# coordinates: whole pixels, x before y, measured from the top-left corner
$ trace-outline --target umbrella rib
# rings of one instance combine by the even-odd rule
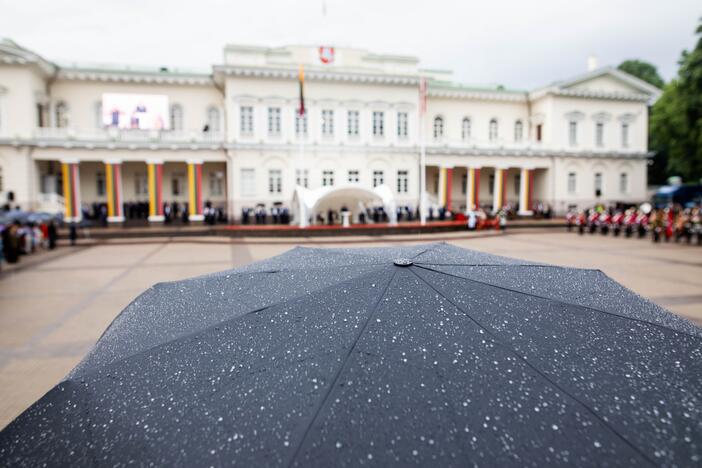
[[[419,266],[423,265],[434,266],[454,266],[477,267],[533,267],[542,268],[565,269],[570,269],[570,268],[559,266],[554,265],[536,264],[467,264],[445,263],[423,262],[414,262],[414,264]],[[576,270],[583,271],[601,271],[596,269],[585,269],[579,268]]]
[[[667,326],[646,320],[633,317],[629,317],[619,314],[599,309],[589,306],[581,304],[577,304],[554,298],[547,297],[502,286],[461,276],[443,271],[426,267],[419,264],[414,264],[419,268],[467,281],[496,288],[503,290],[528,296],[560,304],[587,309],[596,312],[620,318],[653,326],[667,331],[684,335],[697,339],[702,337],[682,330],[677,330]]]
[[[658,466],[653,460],[606,421],[594,410],[584,402],[572,394],[538,368],[532,364],[523,356],[512,347],[500,340],[497,334],[472,316],[465,310],[441,292],[424,278],[411,269],[412,273],[429,286],[433,290],[460,311],[470,320],[487,333],[492,338],[494,342],[502,346],[508,350],[527,366],[533,370],[536,374],[584,408],[621,440],[628,446],[653,466]]]
[[[295,451],[287,464],[288,467],[291,467],[297,458],[308,436],[310,431],[316,422],[322,409],[324,408],[340,377],[344,370],[347,366],[354,351],[361,337],[364,333],[368,325],[376,313],[380,305],[397,273],[396,268],[372,309],[365,322],[356,336],[352,344],[344,357],[342,362],[328,387],[324,396],[313,411],[313,415],[306,426]]]

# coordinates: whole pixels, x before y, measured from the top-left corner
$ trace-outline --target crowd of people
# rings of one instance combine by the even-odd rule
[[[649,236],[653,242],[668,241],[702,244],[702,208],[699,204],[685,207],[673,204],[663,207],[655,208],[645,202],[642,206],[616,207],[605,208],[601,205],[577,212],[573,211],[568,212],[566,219],[569,232],[575,229],[581,234],[588,232],[592,234],[599,232],[604,235],[611,233],[615,236],[623,235],[627,237],[636,236],[642,238]]]
[[[179,222],[188,224],[189,218],[188,202],[164,202],[162,208],[165,223],[168,224]],[[82,218],[97,225],[108,226],[108,212],[106,203],[93,203],[83,205],[82,210]],[[149,216],[149,202],[125,202],[123,205],[123,211],[124,215],[127,220],[147,220]],[[225,210],[221,207],[216,207],[209,201],[205,201],[203,213],[205,220],[208,224],[224,223],[228,222]]]
[[[57,222],[52,219],[39,219],[19,210],[2,210],[0,222],[0,269],[3,262],[14,264],[19,262],[22,256],[29,255],[45,249],[53,250],[57,246],[58,235]]]
[[[255,208],[243,207],[241,213],[241,224],[250,224],[253,219],[255,224],[268,224],[269,222],[273,224],[289,224],[291,219],[290,213],[288,208],[281,205],[275,205],[268,210],[264,206],[259,204]]]

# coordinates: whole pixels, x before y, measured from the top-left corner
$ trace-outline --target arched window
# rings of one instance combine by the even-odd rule
[[[434,126],[433,130],[434,138],[436,139],[440,139],[443,137],[444,133],[444,124],[443,119],[441,116],[437,116],[434,120]]]
[[[493,141],[497,140],[498,136],[498,125],[497,120],[493,118],[493,119],[490,120],[489,125],[489,141]]]
[[[66,103],[62,101],[56,104],[55,111],[55,117],[56,127],[61,128],[66,128],[69,124],[68,107]]]
[[[215,106],[210,106],[207,110],[207,126],[209,131],[215,133],[219,133],[221,128],[220,125],[220,113],[219,109]]]
[[[521,120],[517,120],[515,123],[514,132],[514,141],[517,142],[521,142],[523,138],[523,124]]]
[[[172,104],[170,111],[170,129],[172,130],[179,131],[183,130],[183,112],[181,104]]]
[[[466,117],[465,117],[462,122],[462,138],[465,142],[471,138],[471,122],[470,118]]]

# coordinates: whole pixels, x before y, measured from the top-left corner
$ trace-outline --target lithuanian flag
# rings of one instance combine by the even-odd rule
[[[299,73],[298,77],[299,81],[299,95],[300,103],[299,107],[298,112],[301,117],[304,116],[306,111],[304,101],[304,66],[301,64],[299,68]]]

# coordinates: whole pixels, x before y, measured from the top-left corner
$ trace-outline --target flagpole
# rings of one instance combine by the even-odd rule
[[[419,124],[420,161],[420,225],[426,225],[427,210],[426,189],[426,152],[424,134],[424,120],[426,112],[426,82],[424,78],[420,78],[420,87]]]
[[[299,152],[298,159],[300,186],[304,186],[305,172],[304,142],[306,135],[306,128],[305,121],[306,109],[304,103],[304,65],[300,64],[299,73],[298,75],[300,96],[299,95],[300,102],[298,111],[296,112],[298,121],[297,130],[297,136],[299,139]],[[303,201],[299,200],[300,205],[299,209],[300,213],[300,220],[299,225],[302,229],[308,227],[309,223],[309,215],[306,211]]]
[[[304,159],[304,141],[305,135],[303,129],[304,121],[303,123],[304,115],[300,115],[299,125],[300,132],[298,133],[299,143],[299,163],[298,161],[299,171],[300,185],[303,186],[305,177],[304,172],[304,166],[305,168]],[[304,228],[308,227],[308,215],[302,207],[302,201],[300,201],[301,205],[300,214],[300,227]]]

